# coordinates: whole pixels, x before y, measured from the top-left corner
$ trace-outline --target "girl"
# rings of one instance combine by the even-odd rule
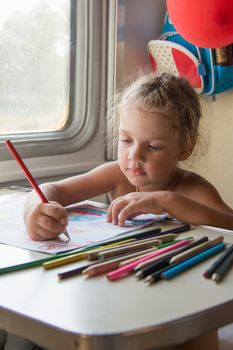
[[[44,184],[40,187],[50,203],[41,203],[36,193],[32,192],[29,196],[25,206],[24,218],[29,234],[33,240],[41,240],[54,239],[65,230],[68,220],[64,206],[105,193],[109,194],[111,202],[108,212],[108,221],[120,225],[124,225],[125,220],[140,213],[158,213],[166,212],[176,219],[196,225],[209,225],[233,230],[233,210],[225,204],[218,192],[210,183],[197,174],[183,169],[178,166],[178,162],[187,160],[193,152],[198,136],[199,121],[201,117],[201,110],[198,96],[186,80],[169,75],[164,74],[159,77],[152,75],[146,75],[138,79],[121,94],[116,109],[119,119],[118,161],[107,163],[87,173],[57,182]],[[176,349],[218,349],[217,332],[197,338]],[[28,341],[12,335],[8,335],[9,339],[14,341],[18,350],[38,348]],[[11,346],[8,350],[13,350],[15,346]]]
[[[47,204],[41,203],[36,193],[32,192],[25,205],[24,219],[30,236],[34,240],[54,239],[64,230],[68,222],[65,206],[80,201],[91,198],[107,192],[111,201],[107,217],[109,222],[123,226],[126,219],[141,213],[153,213],[158,214],[166,212],[178,220],[196,225],[208,225],[233,230],[233,211],[222,199],[215,187],[206,180],[197,174],[183,169],[178,166],[179,162],[187,160],[192,154],[197,141],[201,111],[199,99],[196,93],[186,80],[166,74],[158,76],[148,74],[143,76],[138,79],[122,93],[116,107],[116,112],[119,116],[119,127],[118,160],[104,164],[85,174],[52,183],[48,183],[41,186],[43,192],[50,202]]]

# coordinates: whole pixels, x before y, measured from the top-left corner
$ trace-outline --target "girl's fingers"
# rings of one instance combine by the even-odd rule
[[[65,225],[62,225],[53,220],[49,218],[43,217],[38,223],[37,221],[37,225],[31,228],[30,233],[30,237],[34,240],[40,240],[55,239],[62,233],[63,233],[66,227]]]
[[[39,226],[38,225],[35,229],[30,232],[30,236],[32,240],[37,241],[42,241],[55,239],[57,238],[59,234],[52,233],[49,231]]]
[[[111,203],[108,209],[107,218],[107,222],[109,222],[113,223],[113,209],[117,202],[119,202],[122,197],[119,197],[117,198],[111,202]]]
[[[109,209],[109,218],[111,218],[111,222],[114,224],[119,224],[117,225],[123,226],[125,221],[127,218],[127,213],[132,213],[130,209],[126,209],[129,205],[129,201],[127,198],[121,197],[122,198],[115,201],[114,201]]]
[[[56,221],[60,222],[64,225],[67,225],[68,223],[68,216],[66,211],[65,208],[60,205],[60,204],[52,202],[42,206],[42,212],[47,216],[52,218]]]
[[[118,217],[118,225],[120,226],[124,226],[125,221],[129,218],[131,218],[137,215],[138,215],[138,208],[135,208],[135,204],[133,203],[128,203],[127,205],[123,207],[121,211],[119,212]]]
[[[141,210],[145,207],[144,199],[142,202],[142,193],[138,194],[139,193],[130,193],[124,196],[120,197],[119,197],[112,202],[109,208],[107,219],[108,221],[119,225],[119,226],[123,226],[127,218],[133,217],[143,212],[145,212]]]
[[[52,218],[45,215],[43,215],[38,222],[38,225],[43,229],[46,231],[51,232],[51,235],[57,234],[57,235],[63,232],[66,226],[67,225],[63,224],[59,221],[57,221]]]
[[[115,200],[114,200],[111,204],[108,209],[107,221],[113,223],[113,224],[117,224],[118,223],[117,206],[117,201],[119,204],[119,198]]]
[[[31,217],[29,222],[27,224],[28,229],[30,236],[33,240],[37,240],[56,239],[65,229],[68,223],[68,219],[66,211],[63,207],[56,203],[41,203],[36,209]]]

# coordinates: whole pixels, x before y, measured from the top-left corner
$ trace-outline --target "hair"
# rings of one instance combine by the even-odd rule
[[[132,104],[136,107],[145,111],[155,113],[159,113],[170,119],[172,127],[179,130],[180,140],[180,144],[186,148],[188,154],[187,158],[192,154],[198,138],[200,137],[199,128],[199,123],[202,116],[200,100],[198,94],[186,79],[166,73],[162,73],[161,75],[157,75],[154,73],[141,73],[128,87],[127,87],[117,93],[114,97],[112,108],[109,110],[110,120],[113,124],[119,123],[121,110],[126,106]]]
[[[201,110],[201,106],[199,96],[186,79],[166,73],[164,73],[159,76],[154,73],[144,74],[139,77],[121,92],[117,94],[114,102],[114,106],[111,112],[112,116],[115,121],[120,119],[120,113],[124,106],[132,104],[138,108],[150,112],[159,113],[170,119],[172,127],[180,130],[180,143],[186,147],[188,158],[192,153],[199,136],[199,122],[202,115]]]

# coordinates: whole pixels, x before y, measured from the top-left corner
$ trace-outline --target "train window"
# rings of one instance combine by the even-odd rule
[[[109,4],[107,0],[9,0],[5,2],[0,2],[0,84],[1,88],[0,99],[0,152],[1,168],[4,169],[4,162],[12,160],[11,156],[3,143],[8,137],[12,140],[23,158],[32,159],[40,159],[44,157],[54,157],[57,168],[59,163],[57,156],[63,156],[62,161],[64,171],[70,171],[67,162],[73,162],[72,155],[78,154],[79,160],[79,167],[83,168],[82,163],[84,159],[87,164],[87,152],[90,159],[96,158],[104,160],[104,146],[103,137],[107,78],[108,38]],[[94,151],[90,150],[90,144],[94,143]],[[98,150],[98,156],[94,156],[95,150]],[[35,169],[39,163],[35,160]],[[74,172],[74,163],[70,167]],[[9,166],[6,173],[9,174]]]
[[[0,3],[1,32],[0,33],[1,47],[0,64],[1,70],[0,74],[1,78],[0,111],[1,115],[0,124],[0,135],[13,134],[43,132],[62,130],[66,125],[69,117],[70,81],[70,51],[72,39],[70,16],[70,2],[65,0],[42,1],[38,0],[10,0],[4,3]]]

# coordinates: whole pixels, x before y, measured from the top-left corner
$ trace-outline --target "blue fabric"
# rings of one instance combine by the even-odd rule
[[[181,35],[177,33],[175,28],[171,22],[168,15],[166,15],[163,28],[162,33],[161,39],[169,41],[180,44],[194,54],[199,60],[198,70],[198,74],[202,76],[204,84],[202,93],[207,95],[220,93],[233,87],[233,65],[227,66],[223,66],[214,64],[213,59],[213,49],[205,48],[201,48],[194,45],[185,40]]]

